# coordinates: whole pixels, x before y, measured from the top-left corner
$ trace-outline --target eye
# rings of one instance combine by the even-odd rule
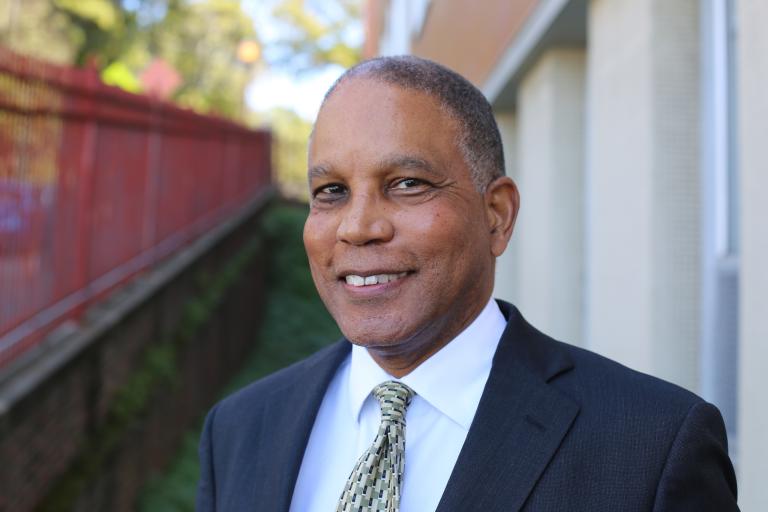
[[[339,184],[329,184],[331,185],[326,185],[316,190],[315,194],[338,194],[344,192],[344,187]]]
[[[404,178],[394,182],[392,188],[395,189],[408,189],[421,186],[428,184],[422,180],[415,178]]]
[[[312,194],[313,198],[322,201],[332,201],[341,197],[346,193],[346,187],[343,185],[335,183],[331,183],[322,186],[315,189]]]

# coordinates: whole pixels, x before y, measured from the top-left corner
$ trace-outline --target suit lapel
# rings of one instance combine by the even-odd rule
[[[570,427],[579,409],[578,405],[547,382],[573,367],[566,352],[525,322],[515,308],[505,303],[499,304],[509,321],[496,353],[491,372],[471,427],[438,507],[439,512],[480,510],[489,512],[519,510],[522,506]]]
[[[295,381],[294,385],[276,392],[280,395],[269,415],[271,421],[265,427],[267,434],[263,437],[268,444],[264,446],[263,455],[267,460],[274,461],[269,466],[271,471],[266,477],[269,481],[265,487],[270,495],[266,496],[263,502],[254,504],[257,509],[266,508],[277,511],[288,511],[305,449],[317,414],[326,390],[338,367],[350,351],[349,341],[342,340],[330,347],[322,357],[309,361],[302,378]]]

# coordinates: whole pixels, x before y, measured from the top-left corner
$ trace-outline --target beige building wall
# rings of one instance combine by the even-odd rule
[[[538,5],[541,0],[483,0],[481,9],[476,3],[465,0],[371,0],[366,4],[365,19],[367,36],[364,51],[365,57],[372,57],[378,54],[391,54],[410,53],[439,62],[460,73],[478,86],[482,85],[508,45],[513,41],[528,18]]]
[[[698,138],[698,0],[594,0],[589,3],[588,38],[588,131],[587,142],[588,182],[587,338],[591,349],[637,369],[675,382],[693,390],[697,389],[699,322],[699,264],[700,234]]]
[[[517,305],[529,321],[551,336],[578,345],[582,338],[583,217],[585,54],[584,49],[556,48],[545,52],[522,79],[518,94],[518,149],[517,172],[521,198],[521,207],[517,227],[518,284]]]
[[[741,208],[740,341],[738,466],[740,505],[743,511],[768,511],[768,389],[768,202],[765,195],[768,190],[768,30],[768,3],[760,0],[737,0],[736,5],[736,16],[738,28],[737,51],[739,160]]]

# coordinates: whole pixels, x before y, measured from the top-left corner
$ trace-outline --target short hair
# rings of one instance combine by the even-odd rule
[[[499,131],[491,106],[480,90],[459,74],[433,61],[413,56],[383,56],[364,61],[350,68],[338,78],[324,96],[323,105],[344,82],[354,78],[367,78],[406,89],[422,92],[434,98],[452,119],[458,123],[459,131],[458,147],[469,169],[472,180],[478,191],[483,192],[492,181],[505,174],[503,148]]]

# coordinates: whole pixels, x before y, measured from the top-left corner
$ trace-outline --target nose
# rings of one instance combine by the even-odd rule
[[[337,240],[353,245],[359,246],[374,243],[384,243],[392,239],[395,231],[387,207],[382,204],[381,200],[368,194],[359,194],[351,198],[341,213],[342,217],[339,223],[337,231]]]

